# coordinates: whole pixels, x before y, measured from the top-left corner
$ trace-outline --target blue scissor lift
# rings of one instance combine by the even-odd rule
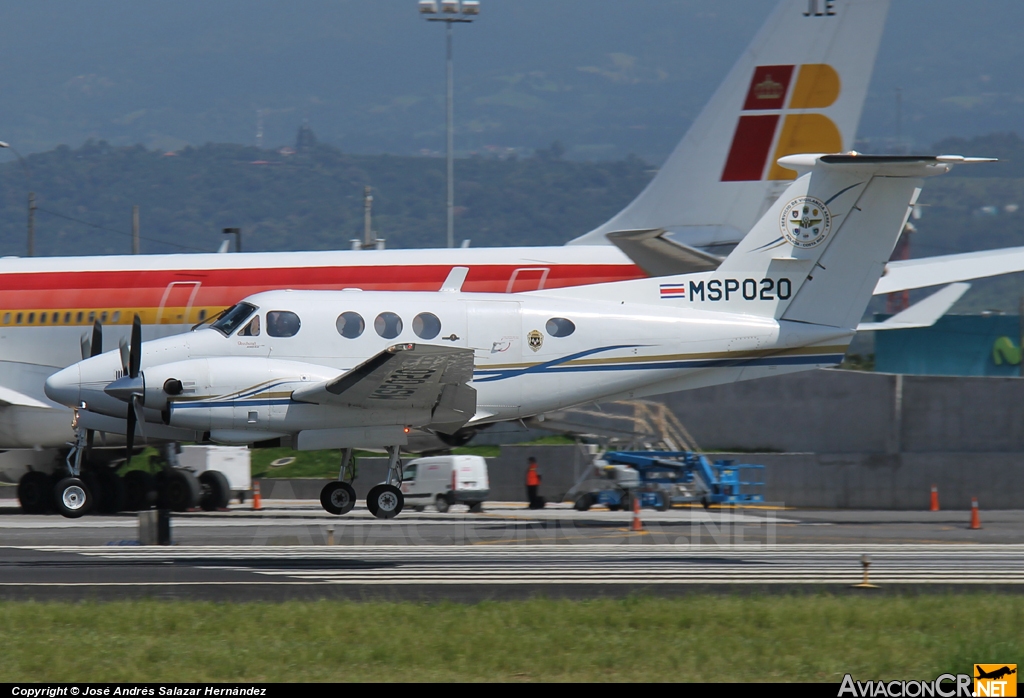
[[[611,475],[619,474],[620,487],[614,489],[602,488],[584,492],[576,500],[578,509],[588,508],[592,504],[604,504],[614,509],[629,507],[633,497],[638,497],[642,506],[663,509],[674,503],[701,502],[706,507],[712,504],[728,504],[735,505],[763,503],[764,495],[747,492],[744,488],[764,486],[764,482],[744,479],[745,474],[764,470],[764,465],[742,464],[729,460],[710,461],[702,454],[686,451],[614,451],[605,453],[601,459],[606,465],[595,464],[599,472],[604,468]],[[635,476],[627,475],[622,466],[636,472]]]

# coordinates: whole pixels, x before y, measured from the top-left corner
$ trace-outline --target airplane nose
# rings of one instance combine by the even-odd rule
[[[81,376],[80,367],[76,364],[51,375],[45,382],[44,391],[47,397],[60,404],[70,407],[77,407],[81,399]]]

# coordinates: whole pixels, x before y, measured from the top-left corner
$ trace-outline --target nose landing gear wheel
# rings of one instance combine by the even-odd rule
[[[351,485],[341,481],[328,483],[322,490],[320,496],[320,500],[323,507],[327,512],[337,515],[343,515],[348,513],[354,508],[356,497],[355,492]]]
[[[61,515],[68,518],[77,518],[82,516],[92,508],[93,502],[93,496],[83,481],[77,478],[69,477],[58,482],[54,490],[56,508]]]
[[[367,497],[367,507],[375,517],[383,519],[392,519],[400,513],[404,505],[404,497],[399,489],[391,485],[381,484],[371,489]]]

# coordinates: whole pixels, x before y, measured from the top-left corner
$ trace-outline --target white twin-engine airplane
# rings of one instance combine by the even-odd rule
[[[780,165],[802,172],[731,254],[713,271],[509,295],[460,292],[466,270],[455,270],[440,292],[272,291],[249,296],[206,327],[142,344],[138,322],[129,348],[88,358],[48,378],[46,396],[76,410],[79,455],[90,430],[127,433],[131,443],[136,431],[161,439],[249,444],[278,440],[300,450],[385,446],[391,455],[388,479],[370,490],[366,506],[379,518],[393,518],[403,507],[399,450],[413,428],[451,434],[465,426],[520,418],[591,401],[645,396],[840,364],[926,177],[947,172],[954,163],[982,161],[955,156],[867,156],[851,155],[794,155],[780,159]],[[81,515],[90,505],[90,493],[79,477],[79,458],[68,457],[69,476],[57,484],[58,508],[67,516]],[[326,486],[320,499],[327,511],[342,515],[354,506],[355,491],[343,477],[350,454],[346,451],[339,480]]]

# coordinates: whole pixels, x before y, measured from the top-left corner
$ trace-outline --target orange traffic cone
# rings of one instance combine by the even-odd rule
[[[977,499],[976,497],[972,497],[971,522],[970,529],[975,530],[981,529]]]
[[[931,494],[930,511],[936,512],[940,510],[937,486],[933,484],[931,487]]]
[[[258,480],[253,483],[253,511],[261,510],[262,506],[261,498],[260,485]]]
[[[640,496],[634,496],[633,501],[633,517],[631,529],[633,531],[641,531],[644,529],[640,516]]]

